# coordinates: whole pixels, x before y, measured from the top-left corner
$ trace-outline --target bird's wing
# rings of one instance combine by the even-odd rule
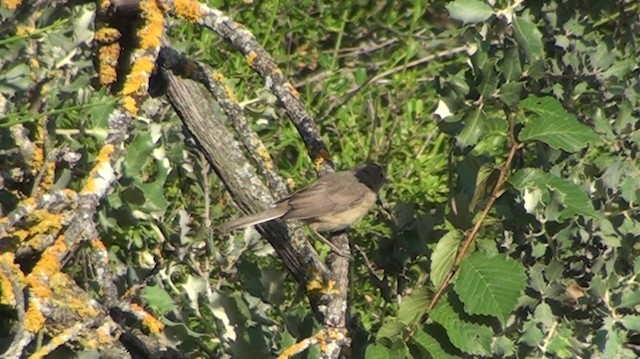
[[[258,213],[251,215],[235,219],[228,222],[218,227],[217,229],[222,232],[228,232],[237,229],[243,228],[262,223],[267,222],[274,219],[279,218],[286,214],[289,208],[285,203],[281,203],[274,207]]]
[[[366,194],[359,188],[348,188],[361,185],[359,182],[355,182],[351,173],[343,172],[339,172],[321,177],[318,181],[305,188],[299,190],[283,201],[288,203],[290,208],[283,218],[288,219],[307,219],[321,216],[332,213],[338,213],[347,210],[357,203]]]

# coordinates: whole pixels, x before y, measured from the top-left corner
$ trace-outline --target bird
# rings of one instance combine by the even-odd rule
[[[317,181],[296,191],[289,196],[279,201],[272,207],[261,212],[232,220],[218,227],[221,232],[227,232],[271,221],[276,219],[295,220],[300,220],[306,223],[315,232],[332,233],[344,230],[356,223],[370,210],[377,200],[377,193],[386,182],[386,178],[382,167],[374,163],[363,163],[350,170],[336,172],[319,177]]]

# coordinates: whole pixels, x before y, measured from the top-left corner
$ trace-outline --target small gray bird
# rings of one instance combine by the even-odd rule
[[[377,193],[386,181],[383,170],[379,165],[368,163],[359,165],[350,170],[337,172],[320,177],[317,181],[295,192],[288,197],[277,202],[275,206],[262,212],[232,220],[218,227],[221,231],[225,232],[266,222],[279,218],[286,219],[301,220],[309,225],[311,229],[317,232],[335,232],[348,228],[362,218],[376,202]]]

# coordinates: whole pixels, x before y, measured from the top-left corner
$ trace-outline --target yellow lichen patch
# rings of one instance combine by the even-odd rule
[[[238,103],[238,100],[235,94],[231,88],[225,85],[225,87],[224,85],[225,91],[229,99],[234,103]]]
[[[246,59],[249,65],[249,66],[253,67],[255,61],[258,57],[257,53],[254,51],[250,51],[249,54],[246,55]]]
[[[65,274],[59,272],[52,275],[49,279],[49,284],[53,292],[56,293],[57,298],[63,298],[64,306],[76,312],[81,318],[89,319],[101,314],[98,310],[90,305],[90,298],[84,293],[78,293],[75,283]]]
[[[138,112],[138,108],[136,100],[133,97],[129,96],[125,96],[123,100],[123,105],[124,109],[128,111],[131,115],[136,116]]]
[[[115,149],[115,147],[111,144],[105,144],[101,149],[97,157],[97,161],[100,163],[110,162],[110,156],[114,153]]]
[[[29,60],[29,64],[32,69],[39,69],[40,67],[40,62],[35,58],[30,58]]]
[[[22,3],[22,1],[20,0],[4,0],[3,2],[2,0],[2,5],[6,8],[10,10],[14,10],[18,8]]]
[[[0,304],[14,306],[16,303],[14,290],[12,282],[17,282],[20,286],[24,286],[26,283],[25,277],[20,269],[15,263],[15,255],[10,251],[0,255],[0,261],[3,265],[0,269]],[[19,295],[22,295],[21,287],[20,289]],[[8,271],[4,272],[5,267]]]
[[[175,11],[176,15],[183,18],[188,21],[195,22],[199,20],[202,16],[202,12],[200,8],[200,3],[196,1],[190,0],[174,0]]]
[[[160,47],[160,41],[164,28],[164,17],[155,0],[144,0],[140,2],[140,9],[142,12],[145,24],[137,33],[139,40],[141,49],[146,50],[152,48]]]
[[[117,29],[108,27],[104,27],[106,28],[99,29],[95,34],[95,40],[99,42],[106,43],[110,43],[119,40],[121,36],[121,34]]]
[[[96,249],[102,251],[106,251],[106,248],[104,244],[101,240],[97,239],[95,239],[90,241],[91,246]]]
[[[16,303],[13,288],[11,282],[4,272],[0,272],[0,304],[10,306],[14,306]]]
[[[164,324],[147,312],[140,306],[132,302],[131,308],[135,313],[138,318],[141,318],[143,324],[153,333],[158,333],[164,329]]]
[[[90,177],[81,191],[81,193],[93,193],[97,190],[95,178],[103,167],[110,165],[110,157],[115,150],[114,146],[110,144],[105,144],[101,149],[97,157],[97,163],[90,172],[89,177]]]
[[[260,157],[264,159],[268,168],[266,169],[273,169],[273,163],[270,154],[265,146],[260,144],[257,149],[257,152]]]
[[[212,74],[211,78],[215,81],[219,82],[223,82],[225,78],[223,74],[217,71],[214,71]]]
[[[37,146],[34,151],[33,155],[30,162],[32,175],[37,175],[40,169],[43,164],[44,158],[44,152],[42,148],[43,147]]]
[[[39,234],[45,234],[59,231],[62,227],[62,221],[64,220],[64,216],[61,214],[52,214],[45,210],[42,210],[37,213],[40,218],[40,222],[31,227],[30,231],[32,235]]]
[[[117,73],[116,68],[120,54],[121,49],[119,43],[115,43],[110,45],[101,46],[98,52],[99,66],[99,71],[100,83],[103,85],[108,85],[114,83],[117,79]]]
[[[55,175],[56,163],[52,160],[47,166],[44,176],[43,176],[38,189],[36,193],[36,197],[43,194],[50,190],[54,183]]]
[[[289,82],[288,81],[286,85],[290,92],[294,97],[299,98],[300,96],[300,94],[294,86]]]
[[[36,276],[48,278],[55,273],[59,272],[61,268],[60,258],[63,258],[68,249],[64,238],[61,234],[54,242],[44,253],[31,272],[30,276]]]
[[[19,241],[17,242],[22,242],[27,238],[29,237],[30,233],[29,231],[22,229],[17,229],[11,233],[13,237],[17,239]]]
[[[33,33],[35,32],[35,28],[32,26],[17,25],[16,28],[16,35],[19,36],[28,36]]]
[[[40,310],[36,307],[35,300],[31,299],[27,310],[24,316],[25,321],[24,326],[25,330],[32,333],[36,333],[40,331],[44,325],[45,319]]]

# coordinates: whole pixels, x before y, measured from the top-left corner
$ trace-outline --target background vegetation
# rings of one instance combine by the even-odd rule
[[[378,208],[350,232],[355,256],[351,269],[352,356],[365,358],[482,357],[579,357],[634,358],[640,355],[640,217],[639,213],[640,75],[640,7],[636,1],[589,1],[483,2],[479,0],[378,2],[260,1],[237,2],[208,1],[248,28],[293,80],[329,146],[336,166],[342,170],[369,159],[384,164],[390,182],[379,194],[386,208]],[[145,102],[144,113],[133,122],[118,181],[97,212],[100,236],[108,249],[110,266],[120,275],[122,289],[144,282],[139,301],[164,322],[166,340],[188,356],[233,357],[270,357],[319,329],[306,299],[264,241],[252,230],[231,237],[212,235],[208,228],[238,215],[206,161],[162,96]],[[106,121],[118,101],[91,83],[97,75],[91,64],[94,4],[56,5],[34,14],[4,3],[0,11],[0,129],[1,215],[6,215],[38,188],[41,167],[25,156],[15,132],[24,126],[31,141],[47,149],[80,155],[56,168],[54,187],[79,189],[105,138]],[[178,49],[223,73],[292,189],[313,180],[312,166],[302,142],[246,60],[213,34],[193,25],[174,20],[166,31]],[[83,287],[92,287],[86,256],[71,256],[64,267]],[[459,271],[432,311],[429,304],[451,268]],[[12,307],[3,301],[2,336],[10,337]],[[465,257],[456,263],[457,251],[465,239],[474,239]],[[319,347],[314,347],[298,357],[318,357]],[[146,278],[158,262],[162,270]],[[323,254],[329,249],[316,243]]]

